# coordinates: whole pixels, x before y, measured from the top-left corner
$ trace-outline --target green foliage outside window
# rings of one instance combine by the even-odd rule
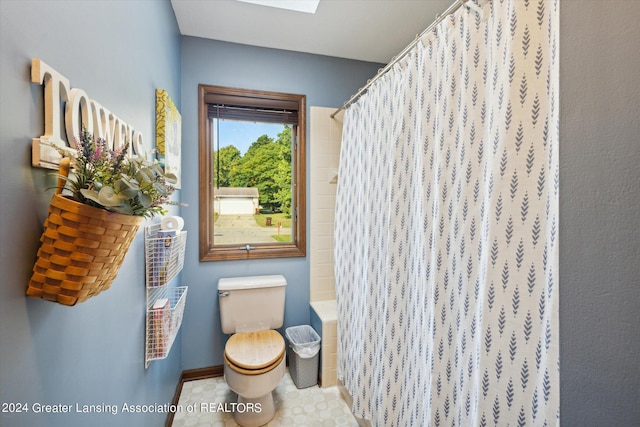
[[[261,136],[251,144],[246,153],[242,156],[239,149],[232,145],[226,146],[214,152],[214,185],[221,187],[257,187],[259,194],[259,203],[264,209],[283,212],[287,217],[291,217],[292,187],[292,173],[291,162],[292,130],[290,126],[284,126],[283,131],[279,133],[276,140],[266,135]]]

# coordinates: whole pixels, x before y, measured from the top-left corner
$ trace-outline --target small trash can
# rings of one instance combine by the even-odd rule
[[[320,346],[320,338],[314,329],[308,325],[303,325],[286,328],[285,334],[289,342],[287,350],[289,359],[289,368],[290,374],[297,388],[306,388],[317,384],[318,376],[318,366]]]

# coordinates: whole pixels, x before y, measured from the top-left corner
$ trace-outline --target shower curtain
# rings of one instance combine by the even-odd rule
[[[336,204],[335,237],[336,288],[338,312],[338,375],[353,398],[353,413],[377,426],[416,426],[555,425],[559,420],[558,291],[558,13],[558,1],[476,0],[482,12],[462,7],[421,38],[415,47],[345,112]]]

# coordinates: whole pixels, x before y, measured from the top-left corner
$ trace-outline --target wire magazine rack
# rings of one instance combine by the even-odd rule
[[[159,223],[145,227],[146,300],[145,368],[147,368],[150,361],[162,359],[167,357],[181,325],[186,299],[188,287],[184,286],[174,287],[168,286],[171,282],[183,268],[187,231],[162,231]]]

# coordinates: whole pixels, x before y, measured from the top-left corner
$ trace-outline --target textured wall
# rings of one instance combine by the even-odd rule
[[[145,308],[143,234],[138,234],[111,289],[77,306],[69,307],[25,297],[24,293],[29,279],[52,192],[45,189],[55,184],[51,171],[31,167],[31,138],[40,136],[44,130],[43,87],[30,82],[31,58],[39,58],[69,79],[72,88],[79,88],[143,134],[148,148],[154,145],[155,113],[155,88],[166,88],[179,106],[180,98],[180,40],[176,22],[169,1],[25,1],[3,0],[0,4],[0,107],[0,398],[1,402],[35,404],[74,405],[72,412],[65,414],[35,414],[32,407],[27,414],[0,413],[0,426],[70,427],[91,425],[110,427],[114,425],[157,426],[164,422],[166,414],[122,414],[120,405],[166,403],[172,398],[181,369],[180,340],[167,360],[152,363],[148,370],[144,370],[144,312]],[[76,405],[118,405],[118,415],[95,413],[87,415],[75,412]]]
[[[215,284],[222,275],[284,273],[290,280],[287,317],[289,324],[309,322],[307,260],[197,263],[197,189],[181,191],[190,207],[182,210],[191,234],[183,282],[192,286],[185,314],[182,366],[178,339],[168,361],[153,362],[147,372],[142,369],[144,283],[142,239],[139,235],[112,290],[73,309],[24,297],[24,289],[29,278],[50,194],[43,191],[53,183],[46,171],[30,168],[30,139],[42,133],[42,90],[29,82],[30,58],[39,57],[70,79],[72,87],[81,88],[144,133],[147,143],[153,143],[154,88],[166,88],[183,114],[183,179],[197,187],[197,83],[308,93],[308,105],[331,106],[340,104],[377,71],[378,64],[367,64],[188,38],[183,39],[182,75],[176,24],[169,2],[41,1],[1,0],[0,5],[0,379],[0,402],[56,403],[167,402],[171,398],[180,370],[220,364],[222,339],[219,329]],[[560,244],[561,414],[562,426],[640,425],[640,314],[640,192],[640,124],[640,55],[638,51],[640,3],[629,0],[561,0]],[[0,414],[1,426],[85,426],[88,416],[38,416],[32,413],[24,417]],[[164,417],[148,415],[117,421],[124,425],[159,425]],[[113,426],[112,415],[91,416],[91,425]],[[179,84],[182,76],[182,108]]]
[[[309,153],[310,106],[338,107],[375,74],[380,64],[368,63],[208,40],[183,36],[182,47],[183,188],[183,201],[190,205],[182,210],[186,227],[193,233],[187,247],[183,276],[185,284],[190,285],[188,306],[184,316],[183,330],[183,354],[184,370],[222,364],[225,336],[221,334],[217,298],[217,282],[220,277],[271,274],[283,274],[288,281],[285,311],[285,327],[310,323],[309,257],[265,260],[198,262],[197,224],[198,220],[198,145],[197,88],[199,83],[240,88],[302,94],[307,94],[307,158]],[[307,255],[309,252],[309,198],[307,198]],[[307,184],[309,181],[309,168],[307,168]]]
[[[640,3],[635,1],[581,1],[561,0],[560,62],[561,112],[560,137],[560,289],[561,379],[561,425],[566,426],[640,426],[640,231],[640,54],[638,42],[640,38]]]

